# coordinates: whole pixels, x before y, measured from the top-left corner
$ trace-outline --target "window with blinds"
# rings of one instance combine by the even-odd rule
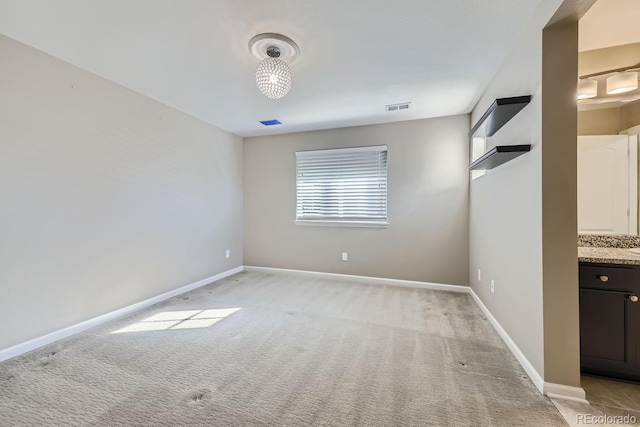
[[[387,146],[364,147],[296,152],[297,173],[296,188],[296,224],[333,223],[339,225],[387,225]]]

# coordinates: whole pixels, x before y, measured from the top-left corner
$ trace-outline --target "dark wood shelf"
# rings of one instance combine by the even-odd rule
[[[531,95],[497,99],[488,109],[470,131],[469,136],[474,137],[491,137],[503,126],[529,103],[531,99]]]
[[[512,159],[530,151],[532,145],[510,145],[506,146],[496,146],[468,166],[470,170],[485,170],[492,169]]]

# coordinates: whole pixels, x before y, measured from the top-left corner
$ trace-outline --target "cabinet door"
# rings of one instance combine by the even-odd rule
[[[604,375],[610,374],[614,376],[624,377],[628,374],[633,374],[630,378],[640,374],[636,364],[636,356],[638,341],[638,307],[640,303],[633,303],[629,297],[631,293],[589,289],[580,289],[581,362],[583,371]]]

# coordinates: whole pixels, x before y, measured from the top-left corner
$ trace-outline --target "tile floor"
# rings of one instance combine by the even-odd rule
[[[551,399],[571,427],[590,424],[580,415],[589,414],[599,416],[605,415],[614,416],[635,416],[636,422],[628,425],[640,425],[640,384],[628,383],[583,375],[581,379],[582,386],[586,392],[586,396],[589,403],[583,403]],[[618,424],[596,424],[599,425],[622,425]]]

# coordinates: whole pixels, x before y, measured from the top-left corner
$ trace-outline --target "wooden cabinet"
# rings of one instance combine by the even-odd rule
[[[580,263],[580,325],[581,347],[581,368],[582,372],[630,380],[640,381],[640,300],[640,267],[603,264]]]

